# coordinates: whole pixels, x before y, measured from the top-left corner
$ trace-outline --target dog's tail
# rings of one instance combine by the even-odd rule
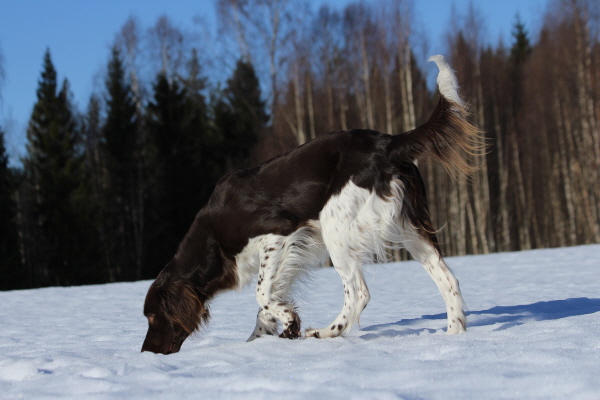
[[[431,56],[430,61],[434,61],[439,69],[437,81],[441,95],[436,108],[426,123],[410,131],[393,136],[393,139],[388,148],[388,155],[393,162],[398,163],[415,161],[426,156],[432,156],[441,162],[447,171],[454,176],[461,174],[469,175],[479,167],[469,164],[469,156],[478,154],[484,145],[480,130],[468,121],[468,111],[467,106],[458,94],[458,83],[453,71],[441,55]]]

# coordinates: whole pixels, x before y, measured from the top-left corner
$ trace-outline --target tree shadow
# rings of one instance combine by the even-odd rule
[[[498,306],[485,310],[467,312],[469,327],[492,326],[499,325],[492,330],[504,330],[533,321],[554,320],[600,312],[600,299],[582,298],[573,298],[561,300],[543,301],[525,305],[505,306]],[[362,332],[372,332],[359,336],[363,339],[369,340],[381,337],[387,337],[404,336],[425,333],[434,333],[437,329],[421,328],[414,328],[413,325],[421,325],[424,320],[446,320],[446,313],[431,315],[424,315],[419,318],[401,320],[394,323],[373,325],[363,328]]]

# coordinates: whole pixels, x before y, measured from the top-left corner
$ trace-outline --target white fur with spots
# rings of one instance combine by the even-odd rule
[[[390,184],[391,192],[390,197],[382,198],[374,192],[359,187],[351,181],[336,195],[332,196],[321,212],[318,221],[312,221],[287,237],[276,235],[266,235],[251,239],[247,246],[236,258],[238,269],[238,280],[242,286],[258,273],[256,299],[260,306],[255,329],[248,341],[266,334],[277,334],[277,322],[281,323],[284,331],[295,323],[296,313],[289,293],[294,281],[311,267],[319,265],[328,253],[344,285],[344,305],[341,312],[330,325],[321,329],[308,329],[304,336],[321,338],[335,337],[348,332],[357,321],[370,299],[369,291],[363,277],[362,266],[377,260],[386,261],[390,250],[405,247],[422,265],[436,283],[446,304],[448,319],[448,333],[458,333],[466,330],[466,319],[463,309],[463,302],[458,282],[428,238],[423,238],[401,218],[403,189],[401,181],[394,178]]]
[[[285,334],[287,328],[293,328],[295,322],[300,323],[290,294],[295,283],[302,280],[302,276],[312,268],[322,265],[326,258],[326,252],[321,236],[319,221],[311,221],[287,237],[273,234],[264,235],[251,239],[248,244],[236,258],[239,287],[241,288],[257,275],[256,299],[260,307],[258,312],[256,326],[248,341],[266,334],[277,334],[277,322],[281,323]]]

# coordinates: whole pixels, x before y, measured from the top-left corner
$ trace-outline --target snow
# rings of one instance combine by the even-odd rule
[[[0,292],[0,399],[143,399],[150,398],[173,399],[199,398],[220,399],[442,399],[600,399],[600,244],[575,247],[446,259],[461,282],[462,291],[468,306],[469,331],[461,335],[445,335],[444,303],[433,282],[415,261],[366,267],[365,275],[373,298],[361,317],[361,325],[344,338],[287,340],[268,336],[248,343],[244,342],[253,330],[257,308],[252,287],[220,295],[212,304],[212,321],[204,331],[186,340],[179,353],[166,356],[139,352],[147,329],[141,306],[150,281],[78,287]],[[342,286],[334,269],[316,270],[298,302],[304,327],[323,327],[333,320],[342,307]]]

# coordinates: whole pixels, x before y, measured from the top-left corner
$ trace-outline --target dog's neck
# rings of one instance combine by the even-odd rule
[[[220,291],[231,289],[237,287],[237,276],[235,272],[235,262],[224,255],[209,226],[200,212],[180,244],[175,255],[159,275],[156,281],[184,280],[192,284],[197,291],[200,298],[205,301],[210,299]]]

